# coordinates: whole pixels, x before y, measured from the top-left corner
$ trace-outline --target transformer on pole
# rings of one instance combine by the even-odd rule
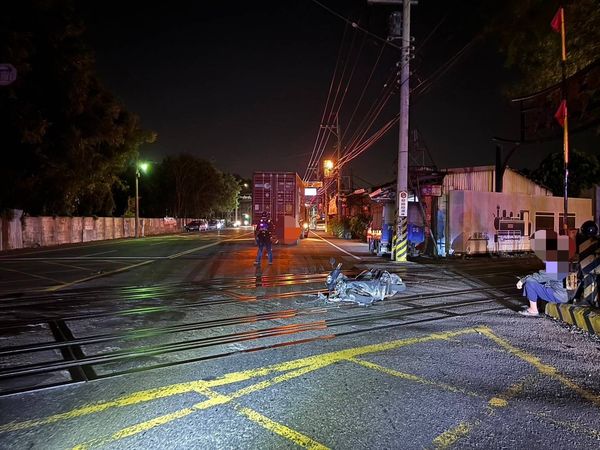
[[[401,262],[406,262],[408,249],[408,222],[407,218],[408,180],[409,104],[410,91],[409,86],[411,52],[412,48],[412,39],[410,35],[410,10],[411,4],[417,4],[416,0],[367,0],[370,4],[403,5],[400,22],[399,12],[393,12],[390,16],[389,22],[390,26],[390,40],[399,40],[401,49],[400,74],[400,105],[399,138],[397,177],[397,206],[396,231],[392,259]]]

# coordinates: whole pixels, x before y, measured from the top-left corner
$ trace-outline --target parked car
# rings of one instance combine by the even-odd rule
[[[185,231],[189,232],[192,231],[204,231],[208,229],[208,225],[206,221],[200,220],[195,220],[188,223],[184,226]]]
[[[207,227],[208,230],[217,230],[223,228],[223,221],[214,219],[210,219],[208,222]]]

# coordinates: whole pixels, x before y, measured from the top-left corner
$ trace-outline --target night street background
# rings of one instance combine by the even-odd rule
[[[253,170],[291,170],[303,174],[315,140],[340,46],[346,49],[355,38],[351,63],[359,61],[342,112],[342,130],[352,111],[383,43],[370,36],[366,38],[359,59],[355,56],[365,34],[350,27],[343,20],[310,0],[287,2],[179,2],[173,3],[121,2],[81,2],[79,6],[86,11],[91,46],[96,50],[99,75],[130,110],[141,116],[143,125],[159,133],[157,143],[142,147],[142,155],[153,159],[186,151],[213,161],[219,169],[249,177]],[[445,74],[433,80],[427,92],[412,98],[411,128],[418,129],[438,168],[493,165],[495,146],[491,137],[519,139],[519,112],[505,92],[515,73],[507,68],[496,44],[489,39],[479,39],[486,25],[480,1],[454,3],[423,1],[412,8],[412,33],[415,37],[416,56],[413,62],[413,86],[445,67]],[[349,168],[359,177],[374,184],[393,180],[398,141],[397,126],[370,150],[352,163]],[[387,17],[392,8],[357,0],[322,2],[327,7],[383,38],[387,36]],[[360,108],[363,115],[378,96],[387,77],[399,59],[399,50],[387,47],[383,54]],[[561,150],[563,144],[558,140],[550,144],[525,146],[509,162],[515,168],[535,168],[548,153]],[[398,95],[392,96],[382,116],[387,120],[398,112]],[[589,136],[574,136],[573,146],[578,149],[580,141],[589,142]],[[459,58],[450,67],[445,64],[458,54]]]

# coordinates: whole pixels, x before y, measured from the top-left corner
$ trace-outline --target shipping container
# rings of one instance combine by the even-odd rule
[[[266,212],[274,224],[276,239],[282,244],[296,244],[301,234],[301,226],[304,219],[304,185],[297,173],[289,172],[255,172],[253,176],[253,197],[252,224],[256,225],[260,220],[262,213]]]

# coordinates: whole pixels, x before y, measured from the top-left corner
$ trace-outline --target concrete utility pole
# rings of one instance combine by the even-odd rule
[[[337,218],[341,219],[342,215],[341,214],[341,166],[340,162],[341,148],[341,135],[339,127],[339,115],[336,114],[336,126],[337,148],[337,168],[338,166],[337,175]]]
[[[401,262],[407,262],[408,238],[407,234],[408,226],[407,216],[408,212],[408,165],[409,99],[410,92],[409,85],[412,39],[410,35],[410,12],[411,4],[417,4],[416,0],[368,0],[369,3],[377,4],[396,5],[403,4],[401,23],[401,38],[397,29],[398,13],[392,13],[390,17],[390,25],[395,28],[390,31],[390,40],[400,41],[401,53],[402,57],[400,63],[400,106],[399,139],[396,200],[397,204],[397,225],[395,239],[392,251],[392,259]]]
[[[138,164],[136,161],[135,187],[135,234],[135,238],[139,238],[139,180],[140,174]]]

